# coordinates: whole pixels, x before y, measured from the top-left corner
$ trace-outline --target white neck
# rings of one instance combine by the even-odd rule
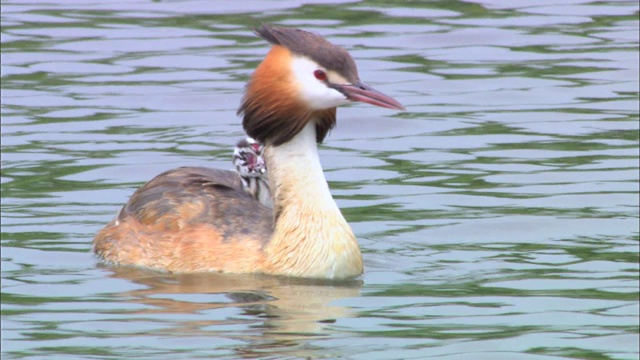
[[[278,193],[294,191],[303,198],[313,199],[317,206],[323,206],[339,212],[337,205],[332,197],[320,162],[316,140],[315,123],[309,122],[293,139],[281,145],[274,147],[269,146],[265,154],[269,176],[270,186],[274,195],[274,199],[278,197]],[[281,197],[273,202],[275,203],[279,200],[286,200]]]
[[[321,166],[316,141],[315,122],[311,121],[291,140],[279,146],[267,146],[265,153],[276,218],[274,233],[267,250],[272,252],[273,265],[280,273],[290,271],[288,275],[297,276],[332,278],[340,278],[358,276],[362,271],[362,261],[357,242],[350,228],[332,197]],[[306,263],[301,267],[300,262]]]

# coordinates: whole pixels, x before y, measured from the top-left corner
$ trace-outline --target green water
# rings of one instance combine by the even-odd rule
[[[171,2],[2,2],[2,359],[194,359],[198,358],[499,359],[637,359],[639,355],[639,131],[638,2],[543,1],[487,2],[432,1],[428,2],[379,1],[319,3],[258,1],[244,2],[175,1]],[[366,269],[362,278],[348,283],[324,283],[261,277],[206,274],[176,276],[101,265],[90,252],[92,236],[113,217],[137,187],[166,169],[187,164],[231,169],[231,148],[242,132],[236,111],[245,81],[269,48],[249,30],[262,22],[300,27],[322,34],[351,51],[362,79],[406,105],[403,113],[358,104],[339,109],[338,124],[319,151],[332,191],[362,245]]]

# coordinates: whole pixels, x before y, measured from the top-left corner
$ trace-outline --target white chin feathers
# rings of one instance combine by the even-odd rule
[[[293,67],[293,73],[299,89],[299,93],[303,101],[310,107],[315,110],[319,110],[333,108],[348,103],[347,98],[340,92],[327,86],[324,82],[315,78],[314,71],[320,69],[325,70],[315,62],[308,58],[303,56],[294,56],[292,65]]]

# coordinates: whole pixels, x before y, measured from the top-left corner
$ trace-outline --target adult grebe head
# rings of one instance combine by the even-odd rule
[[[403,110],[404,108],[399,102],[367,85],[360,80],[355,62],[346,50],[331,43],[319,35],[298,29],[276,27],[265,25],[255,30],[257,34],[274,45],[250,79],[239,112],[243,117],[243,126],[248,135],[266,145],[280,145],[290,140],[296,135],[311,121],[316,121],[316,141],[321,142],[336,122],[336,107],[354,101],[363,102],[382,107]]]

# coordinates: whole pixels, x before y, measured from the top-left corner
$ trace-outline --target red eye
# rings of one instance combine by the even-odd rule
[[[315,78],[321,81],[325,81],[327,80],[327,76],[325,72],[321,70],[315,70],[314,73]]]

